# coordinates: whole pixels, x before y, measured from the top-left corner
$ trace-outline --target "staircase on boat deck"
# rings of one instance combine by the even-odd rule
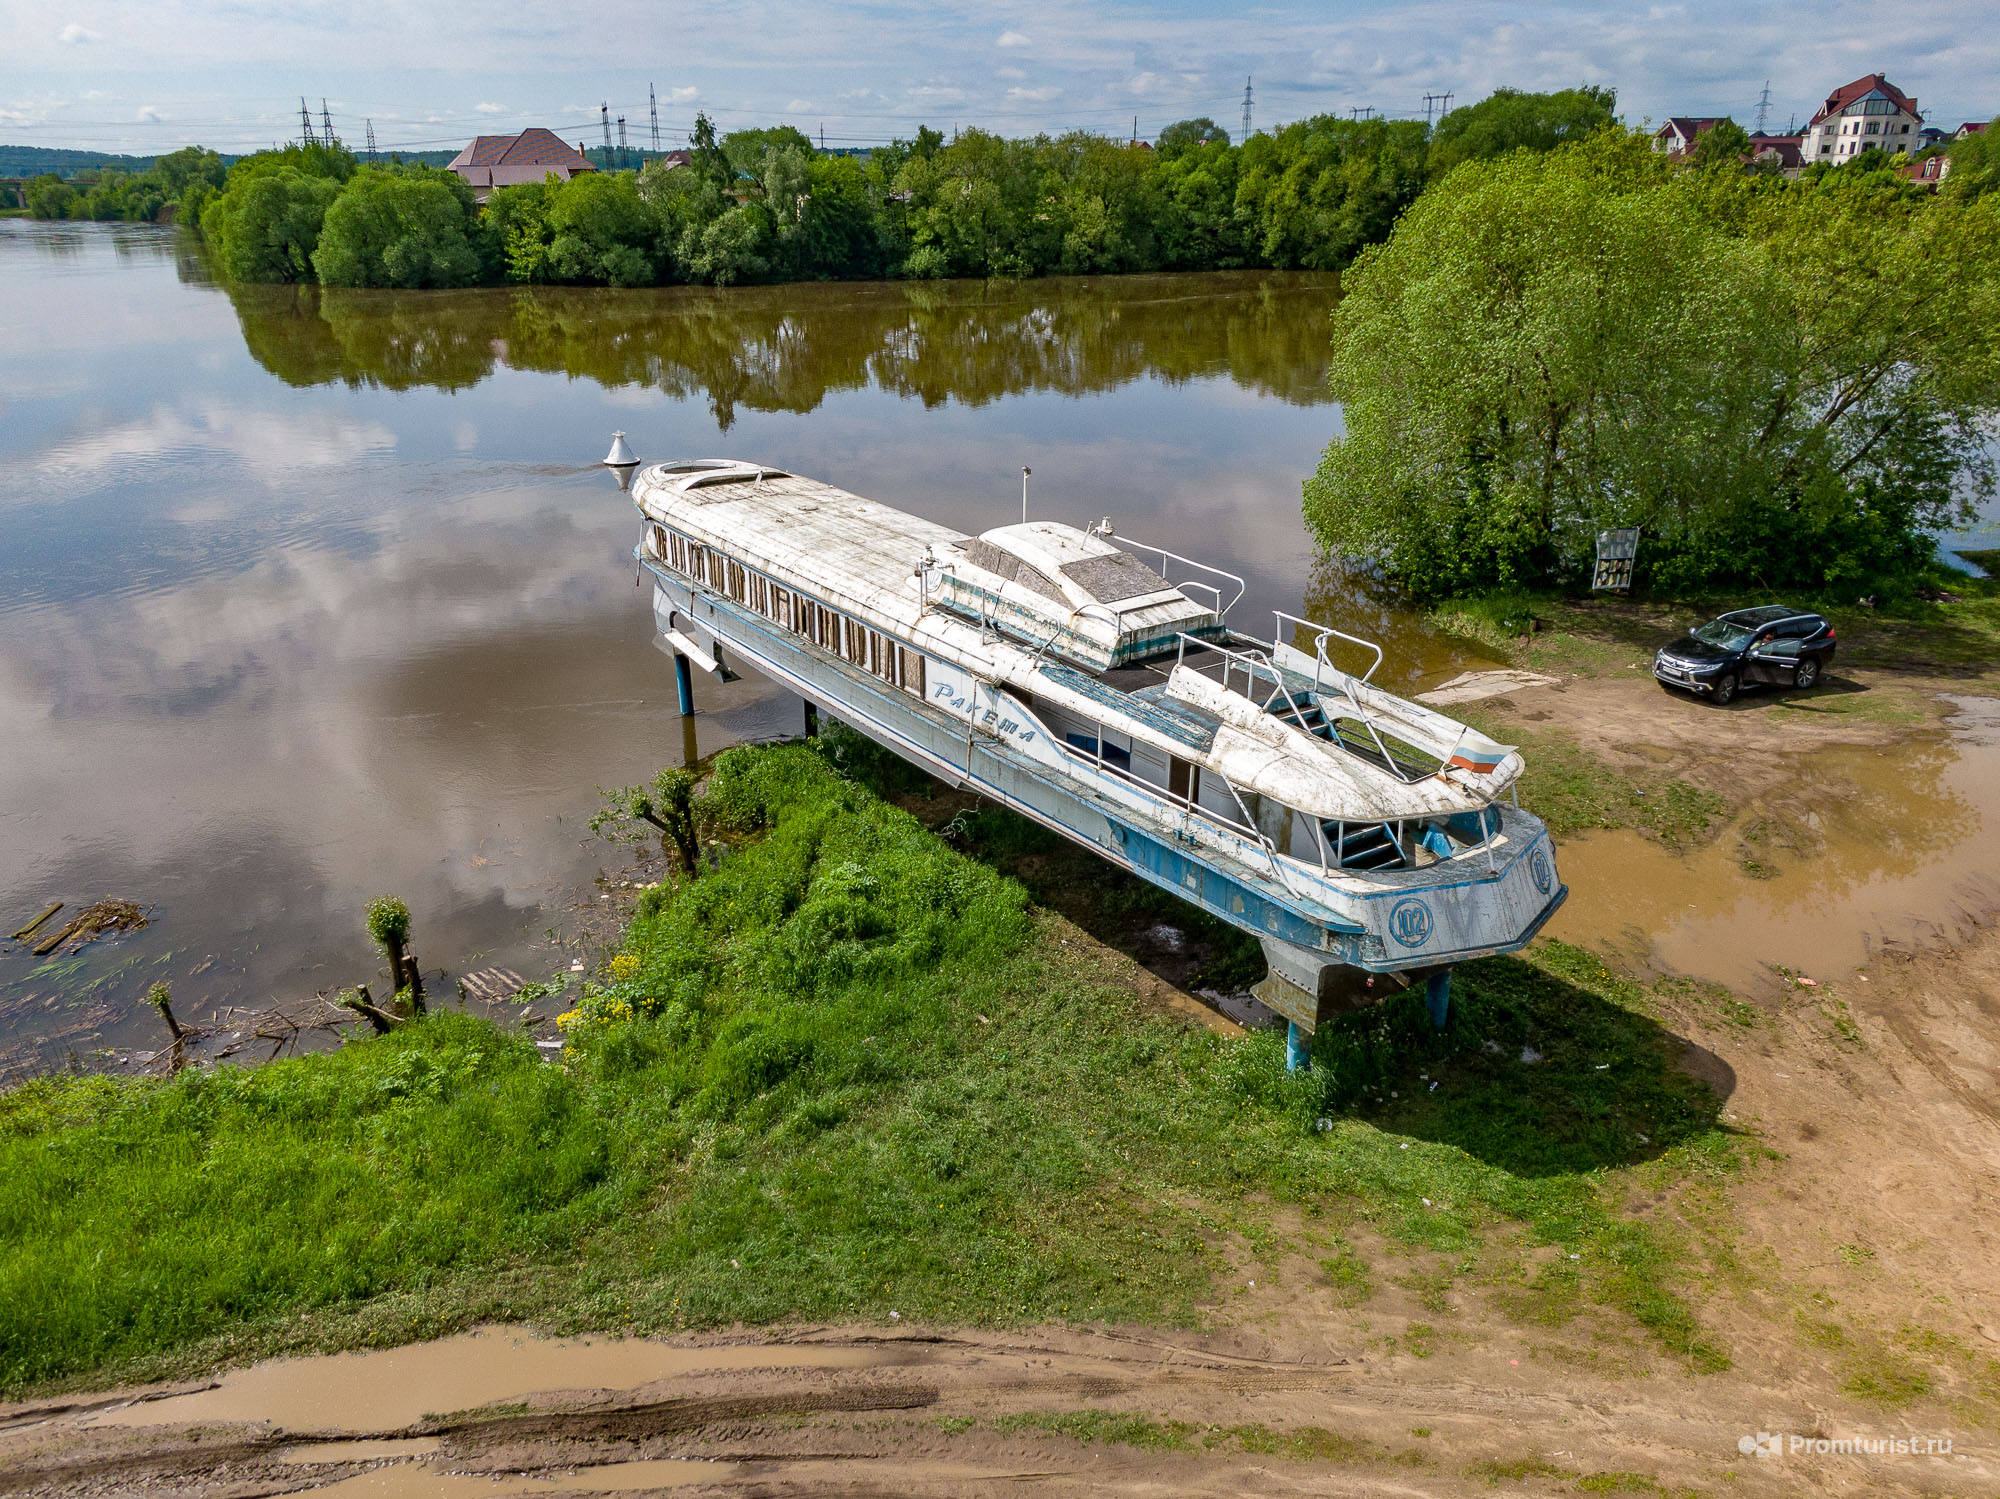
[[[1410,859],[1392,827],[1386,823],[1348,823],[1328,819],[1321,824],[1328,849],[1336,851],[1338,867],[1363,870],[1399,869],[1409,867]],[[1310,694],[1289,699],[1278,693],[1264,706],[1273,716],[1320,739],[1335,743],[1375,764],[1383,764],[1383,754],[1372,738],[1339,720],[1328,720],[1320,701]],[[1386,767],[1400,774],[1400,767]]]

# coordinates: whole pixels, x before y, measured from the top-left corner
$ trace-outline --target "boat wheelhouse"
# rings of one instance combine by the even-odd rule
[[[676,656],[686,710],[687,665],[722,671],[730,659],[755,669],[902,757],[1022,813],[1260,938],[1271,968],[1256,994],[1292,1024],[1295,1046],[1327,1016],[1423,978],[1441,1024],[1451,964],[1524,946],[1564,899],[1546,829],[1513,798],[1522,759],[1456,721],[1370,684],[1381,648],[1276,610],[1270,641],[1241,632],[1227,622],[1245,587],[1236,576],[1098,527],[1027,521],[971,537],[811,479],[736,460],[706,460],[644,467],[630,489],[646,524],[634,556],[651,577],[659,643]],[[1329,649],[1373,652],[1359,676],[1332,664]]]

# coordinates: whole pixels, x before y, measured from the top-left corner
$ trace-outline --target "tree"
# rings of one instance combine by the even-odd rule
[[[625,174],[587,173],[547,190],[546,225],[550,237],[546,261],[550,279],[573,282],[596,282],[626,287],[650,284],[657,279],[662,253],[660,223],[641,200],[633,177]]]
[[[78,196],[75,190],[51,172],[32,179],[26,186],[26,205],[32,218],[47,220],[70,218],[70,210]]]
[[[1688,162],[1697,169],[1738,168],[1744,166],[1751,150],[1750,136],[1731,119],[1724,118],[1699,135],[1693,148],[1687,155]]]
[[[211,199],[203,211],[200,229],[215,247],[225,275],[240,281],[286,282],[312,279],[315,273],[312,259],[326,213],[340,192],[339,182],[331,177],[306,174],[289,165],[257,172],[233,183],[226,192]]]
[[[1306,517],[1326,549],[1370,561],[1425,597],[1515,582],[1569,582],[1583,575],[1598,528],[1643,526],[1642,569],[1669,586],[1739,582],[1859,595],[1909,577],[1931,557],[1930,537],[1994,484],[1981,426],[2000,410],[2000,216],[1831,173],[1817,185],[1742,174],[1676,172],[1637,135],[1608,133],[1580,146],[1470,165],[1424,195],[1388,240],[1357,263],[1335,315],[1331,392],[1344,403],[1345,428],[1306,487]]]
[[[1949,169],[1944,179],[1945,190],[1952,196],[1963,201],[1974,201],[2000,186],[2000,119],[1995,119],[1982,131],[1971,133],[1952,143],[1948,150]]]
[[[1160,133],[1155,144],[1155,152],[1161,161],[1173,161],[1190,149],[1212,145],[1227,147],[1231,142],[1228,133],[1211,119],[1204,116],[1175,122],[1165,127]]]
[[[313,260],[320,281],[329,286],[413,288],[463,286],[478,280],[482,262],[468,235],[468,215],[458,193],[440,179],[451,174],[364,167],[348,182],[326,214]]]
[[[1437,180],[1464,161],[1494,158],[1516,150],[1546,151],[1584,138],[1612,123],[1615,113],[1615,89],[1585,86],[1548,93],[1531,93],[1503,87],[1477,103],[1451,110],[1440,120],[1431,135],[1428,169],[1431,178]]]

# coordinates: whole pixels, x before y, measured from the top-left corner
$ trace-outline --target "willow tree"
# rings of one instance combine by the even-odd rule
[[[1982,430],[2000,405],[2000,213],[1860,178],[1790,183],[1760,175],[1693,171],[1655,156],[1640,137],[1610,130],[1577,146],[1465,165],[1419,199],[1387,242],[1362,257],[1333,316],[1332,392],[1343,404],[1344,427],[1306,487],[1306,517],[1326,550],[1372,562],[1414,593],[1433,596],[1497,585],[1572,580],[1585,570],[1599,528],[1642,526],[1641,574],[1671,587],[1742,581],[1823,592],[1869,592],[1928,563],[1932,532],[1957,520],[1994,482]]]

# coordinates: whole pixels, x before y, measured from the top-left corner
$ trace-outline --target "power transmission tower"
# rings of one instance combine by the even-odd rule
[[[1764,134],[1771,103],[1770,81],[1767,79],[1762,91],[1758,105],[1757,116],[1757,134]]]
[[[1351,120],[1360,120],[1371,119],[1377,113],[1373,107],[1363,106],[1361,107],[1350,107],[1350,114]]]
[[[333,148],[337,144],[331,124],[330,115],[327,110],[326,101],[323,97],[322,106],[322,117],[324,132],[323,141],[328,148]]]
[[[303,96],[301,96],[301,117],[302,129],[300,145],[309,146],[316,142],[309,109]]]
[[[617,121],[618,130],[619,162],[621,167],[627,164],[629,159],[628,150],[626,120],[625,116],[618,116]]]
[[[368,159],[372,162],[376,159],[376,145],[375,136],[372,125],[372,117],[366,120],[366,146]]]
[[[608,111],[608,103],[601,103],[600,110],[603,139],[604,160],[606,169],[610,169],[612,162],[611,153],[612,149],[610,128],[610,117]]]
[[[657,154],[661,147],[661,142],[656,95],[653,85],[649,82],[649,104],[651,120],[651,143],[653,151]]]
[[[1427,93],[1423,96],[1426,107],[1426,124],[1427,134],[1431,127],[1433,107],[1436,107],[1437,116],[1440,120],[1448,110],[1453,95],[1449,92],[1443,93]]]
[[[1242,136],[1246,141],[1252,133],[1252,110],[1253,102],[1252,79],[1246,75],[1246,84],[1242,106]]]

